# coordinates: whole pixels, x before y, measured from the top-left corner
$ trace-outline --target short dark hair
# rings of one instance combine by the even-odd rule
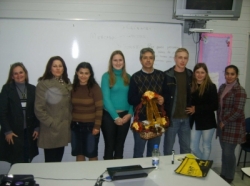
[[[239,73],[239,70],[237,66],[233,65],[227,65],[229,66],[225,67],[225,72],[226,74],[226,70],[230,68],[234,69],[235,72],[238,77]],[[240,78],[237,78],[237,81],[240,85],[239,79]]]
[[[154,60],[155,58],[155,53],[153,49],[148,47],[149,48],[145,48],[141,49],[140,54],[140,60],[141,60],[143,55],[147,52],[149,52],[153,54]]]

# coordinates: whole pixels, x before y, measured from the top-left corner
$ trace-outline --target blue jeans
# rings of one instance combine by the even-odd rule
[[[233,144],[222,142],[220,137],[219,136],[220,142],[220,143],[222,150],[222,163],[221,172],[221,176],[223,176],[227,179],[232,180],[234,179],[234,177],[236,166],[236,162],[235,149],[237,145],[238,144]]]
[[[192,153],[197,157],[200,159],[204,160],[208,160],[210,155],[211,149],[211,145],[212,139],[215,129],[215,128],[210,129],[206,130],[196,130],[194,125],[193,131],[192,129],[191,132],[191,145],[190,145]],[[200,149],[200,142],[202,136],[202,152]]]
[[[143,155],[145,147],[146,141],[147,143],[147,152],[146,156],[149,157],[153,156],[152,155],[152,152],[154,148],[154,145],[157,144],[159,146],[161,138],[161,136],[158,136],[158,137],[147,140],[141,138],[139,134],[140,133],[134,132],[136,131],[133,131],[134,139],[134,153],[133,158],[139,158],[143,157]]]
[[[172,126],[171,126],[166,130],[164,140],[164,148],[163,146],[164,151],[164,155],[171,155],[172,153],[173,147],[175,142],[176,134],[178,134],[179,141],[180,147],[180,153],[182,154],[191,152],[190,145],[190,129],[189,118],[184,118],[186,119],[172,119]]]
[[[85,156],[89,158],[93,158],[98,156],[98,145],[99,141],[100,133],[93,135],[92,132],[94,125],[94,123],[90,122],[83,123],[81,122],[72,122],[71,125],[71,136],[72,156],[84,155]]]

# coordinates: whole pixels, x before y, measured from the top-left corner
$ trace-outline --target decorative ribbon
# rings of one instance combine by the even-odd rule
[[[157,104],[157,99],[159,95],[151,91],[146,91],[143,95],[142,99],[142,103],[145,104],[146,104],[146,109],[147,119],[149,123],[150,126],[154,126],[156,124],[164,124],[161,116],[158,109]]]

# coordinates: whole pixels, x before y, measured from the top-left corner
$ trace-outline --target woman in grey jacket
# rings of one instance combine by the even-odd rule
[[[65,63],[63,59],[59,56],[55,56],[50,58],[48,62],[43,76],[39,78],[39,82],[37,86],[36,92],[35,109],[35,113],[40,122],[40,135],[38,141],[38,147],[43,148],[45,157],[45,162],[60,162],[62,159],[64,151],[64,147],[70,142],[70,134],[71,112],[71,102],[70,98],[71,86],[70,80],[68,79],[67,68]]]

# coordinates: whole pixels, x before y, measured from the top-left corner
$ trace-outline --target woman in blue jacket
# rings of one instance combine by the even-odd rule
[[[205,160],[209,159],[210,154],[211,150],[211,144],[213,135],[216,127],[217,127],[216,123],[215,114],[214,112],[218,109],[218,99],[216,86],[212,82],[209,76],[208,71],[206,64],[202,63],[199,63],[194,66],[193,75],[191,91],[191,105],[193,106],[187,108],[187,113],[192,115],[190,116],[191,122],[190,121],[191,129],[194,125],[194,127],[191,132],[191,145],[190,145],[192,153],[199,158]],[[200,148],[200,143],[202,137],[202,151]]]

